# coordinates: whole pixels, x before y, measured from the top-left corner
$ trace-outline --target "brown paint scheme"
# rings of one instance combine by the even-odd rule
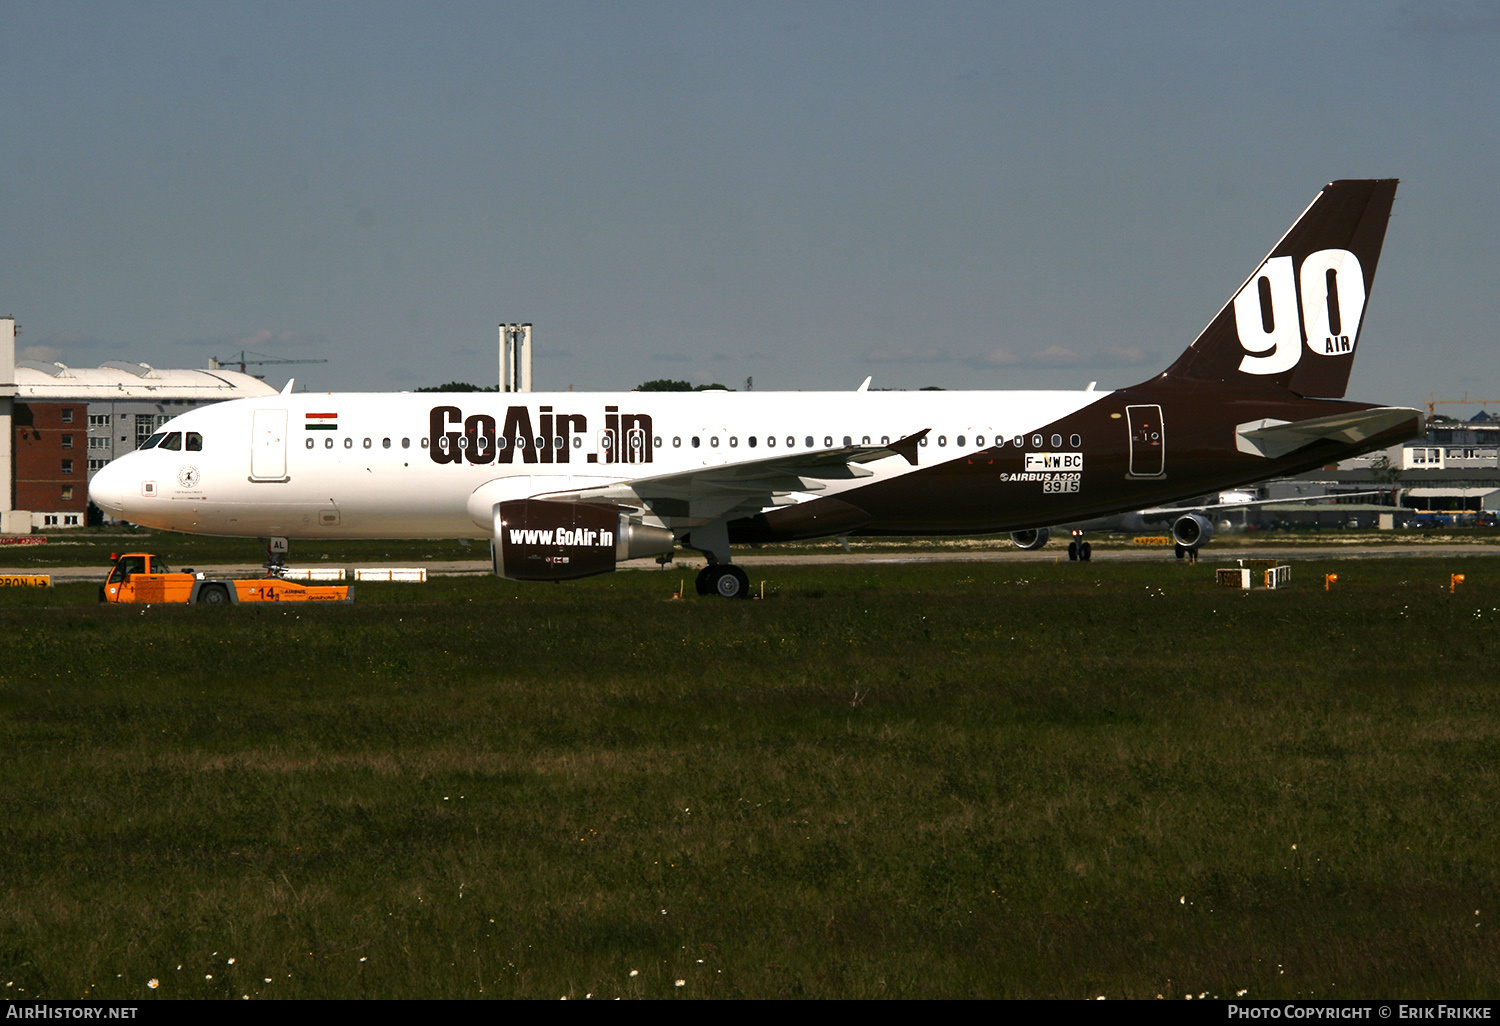
[[[1373,437],[1358,447],[1332,442],[1316,443],[1276,460],[1237,451],[1235,426],[1264,417],[1295,421],[1378,407],[1374,404],[1305,399],[1288,392],[1270,396],[1263,389],[1236,393],[1223,386],[1206,391],[1199,382],[1177,382],[1159,378],[1132,388],[1113,392],[1094,404],[1037,430],[1045,436],[1079,434],[1083,440],[1084,468],[1078,493],[1043,493],[1040,481],[1000,481],[1000,474],[1024,473],[1029,443],[1019,449],[1010,444],[984,449],[904,476],[731,523],[730,542],[768,542],[845,533],[853,535],[999,533],[1063,523],[1147,507],[1188,495],[1204,494],[1316,468],[1330,462],[1391,445],[1421,433],[1420,417],[1415,414],[1408,424]],[[1165,473],[1155,478],[1132,478],[1129,473],[1129,431],[1126,406],[1160,404],[1165,432]]]
[[[1320,440],[1274,460],[1237,450],[1236,425],[1264,419],[1296,422],[1381,407],[1373,404],[1342,401],[1356,347],[1319,349],[1298,332],[1298,358],[1285,370],[1273,374],[1241,370],[1248,350],[1241,343],[1232,298],[1168,370],[1138,385],[1107,394],[1078,412],[1031,431],[1020,448],[1008,443],[972,453],[942,451],[945,462],[899,477],[730,523],[730,543],[781,541],[832,534],[952,534],[1020,531],[1121,513],[1307,470],[1401,442],[1422,432],[1421,415],[1357,444]],[[1267,255],[1297,265],[1317,251],[1347,250],[1360,261],[1366,298],[1370,294],[1397,185],[1396,179],[1332,181]],[[1084,463],[1076,492],[1044,492],[1041,480],[1001,480],[1001,475],[1024,473],[1027,451],[1082,451]],[[1137,468],[1161,466],[1161,474],[1131,475],[1131,418],[1126,408],[1160,406],[1160,448],[1137,454]],[[1053,434],[1082,436],[1081,446],[1031,446],[1031,436],[1040,433],[1048,444]],[[1339,324],[1340,335],[1357,341],[1362,324]],[[1142,411],[1136,418],[1147,429],[1155,411]],[[1251,283],[1265,274],[1265,262],[1252,274]]]

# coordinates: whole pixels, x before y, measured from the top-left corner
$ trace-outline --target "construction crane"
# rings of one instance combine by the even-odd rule
[[[1500,400],[1494,399],[1470,399],[1466,392],[1461,399],[1435,400],[1435,393],[1429,393],[1426,404],[1427,413],[1429,421],[1434,415],[1436,405],[1467,405],[1500,406]]]
[[[209,369],[220,369],[237,364],[240,372],[245,374],[247,365],[254,365],[327,363],[327,359],[289,359],[271,358],[261,354],[250,351],[241,350],[237,358],[222,359],[215,357],[209,357]],[[260,357],[256,359],[246,359],[247,353],[250,357]]]

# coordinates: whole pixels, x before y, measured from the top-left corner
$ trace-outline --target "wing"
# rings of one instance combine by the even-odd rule
[[[695,470],[638,478],[576,491],[538,494],[534,498],[560,501],[603,502],[649,509],[653,514],[682,527],[717,519],[751,515],[768,507],[790,505],[810,493],[825,490],[827,482],[874,476],[861,465],[898,455],[915,467],[918,447],[931,429],[924,429],[883,446],[851,445],[700,468]]]

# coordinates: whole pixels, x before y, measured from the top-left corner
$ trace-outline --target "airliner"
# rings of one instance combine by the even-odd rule
[[[1156,507],[1050,527],[1014,532],[1011,541],[1018,549],[1035,550],[1044,548],[1054,530],[1068,531],[1071,536],[1067,549],[1070,561],[1091,561],[1091,543],[1083,539],[1088,532],[1162,535],[1175,546],[1176,559],[1188,557],[1196,562],[1198,549],[1211,541],[1216,531],[1212,514],[1237,511],[1244,515],[1259,506],[1274,505],[1326,506],[1335,501],[1389,494],[1390,489],[1339,493],[1297,498],[1260,499],[1254,491],[1232,489],[1218,494],[1218,502]]]
[[[732,559],[732,546],[842,535],[928,535],[1025,532],[1175,502],[1317,467],[1416,437],[1423,427],[1420,411],[1343,400],[1397,184],[1384,180],[1338,180],[1326,186],[1191,345],[1165,371],[1133,387],[1111,390],[896,392],[859,389],[845,392],[547,393],[289,393],[234,401],[194,410],[166,423],[140,447],[99,470],[89,487],[92,501],[113,517],[171,531],[273,540],[488,538],[494,573],[508,579],[558,581],[609,572],[626,560],[668,555],[682,545],[708,560],[696,581],[699,594],[745,598],[749,578]]]

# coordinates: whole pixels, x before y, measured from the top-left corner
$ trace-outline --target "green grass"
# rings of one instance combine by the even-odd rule
[[[681,574],[621,574],[558,586],[447,578],[424,585],[362,585],[352,607],[97,607],[94,584],[0,593],[0,739],[0,982],[9,997],[887,997],[1298,996],[1495,997],[1500,857],[1493,827],[1500,791],[1500,714],[1496,700],[1500,558],[1297,564],[1298,586],[1278,593],[1218,590],[1209,566],[1024,564],[775,570],[764,602],[668,601]]]

